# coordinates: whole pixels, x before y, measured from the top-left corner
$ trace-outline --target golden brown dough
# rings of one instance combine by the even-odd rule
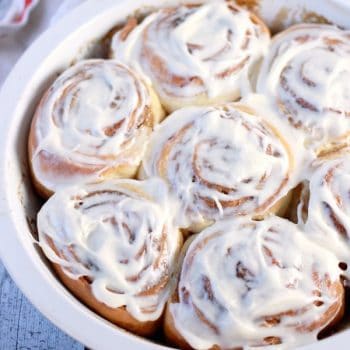
[[[29,162],[34,184],[40,196],[47,198],[58,189],[79,183],[96,182],[114,178],[131,178],[136,174],[146,147],[149,136],[158,122],[163,118],[164,114],[156,95],[133,71],[118,62],[109,60],[86,60],[79,63],[65,71],[53,84],[44,95],[37,108],[32,123],[28,143]]]
[[[165,186],[160,180],[154,180],[142,182],[134,180],[111,180],[102,183],[73,188],[55,193],[42,208],[38,215],[38,227],[40,244],[63,284],[82,302],[101,316],[119,326],[139,335],[150,336],[160,327],[165,304],[172,293],[174,286],[173,275],[179,252],[182,245],[182,235],[172,222],[166,197]]]
[[[322,331],[326,332],[332,329],[343,317],[345,308],[345,294],[335,256],[306,239],[306,234],[295,225],[286,220],[275,217],[270,217],[262,221],[254,221],[247,218],[218,222],[200,233],[190,244],[185,254],[177,289],[168,303],[164,320],[164,330],[167,340],[173,345],[183,349],[224,349],[228,348],[241,349],[247,346],[256,347],[283,344],[288,347],[298,346],[298,337],[311,340]],[[299,306],[295,306],[296,297],[299,301]],[[268,296],[269,289],[273,295]]]
[[[150,15],[138,26],[136,19],[131,19],[113,38],[111,48],[112,57],[129,63],[149,78],[165,109],[170,112],[185,106],[204,105],[234,101],[240,98],[243,90],[249,85],[249,79],[254,80],[257,66],[268,48],[270,36],[268,29],[261,19],[244,9],[237,6],[234,1],[221,2],[197,5],[193,4],[182,5],[162,9]]]

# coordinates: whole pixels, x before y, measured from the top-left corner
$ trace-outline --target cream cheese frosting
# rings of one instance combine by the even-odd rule
[[[146,86],[135,73],[124,65],[112,60],[86,60],[78,63],[64,72],[53,84],[40,102],[33,121],[30,149],[30,158],[34,175],[37,180],[47,188],[53,192],[61,188],[78,183],[93,182],[104,178],[107,172],[119,167],[137,167],[144,153],[148,139],[154,125],[157,121],[151,110],[151,97]]]
[[[312,240],[332,251],[336,255],[346,277],[350,278],[349,270],[350,266],[350,200],[349,196],[350,188],[350,154],[344,154],[334,159],[320,160],[317,165],[305,188],[299,205],[298,216],[299,222],[304,228]]]
[[[212,1],[202,5],[184,5],[157,10],[138,24],[131,22],[113,37],[112,50],[114,60],[92,60],[81,62],[64,72],[54,83],[41,102],[36,116],[35,149],[31,156],[32,168],[37,179],[48,188],[56,192],[38,214],[40,244],[46,255],[73,279],[86,278],[96,299],[112,308],[124,307],[138,321],[158,320],[175,287],[173,277],[177,265],[180,234],[178,227],[197,232],[212,224],[193,239],[184,258],[178,285],[179,300],[171,302],[169,308],[177,330],[194,349],[224,348],[252,348],[270,345],[296,346],[316,340],[318,333],[332,322],[343,306],[344,291],[339,279],[341,263],[350,264],[350,233],[348,192],[350,156],[326,160],[315,169],[313,165],[321,147],[350,134],[350,91],[347,85],[350,78],[350,33],[332,26],[302,25],[291,28],[274,38],[268,54],[269,35],[256,17],[235,6],[232,1]],[[151,116],[151,98],[148,85],[152,85],[161,97],[168,96],[181,99],[184,107],[189,99],[204,95],[214,104],[206,107],[188,107],[177,110],[158,126]],[[298,225],[273,215],[275,206],[299,183],[310,178],[310,199],[300,204]],[[99,183],[112,168],[130,164],[136,167],[143,161],[139,176],[150,180],[110,180]],[[256,86],[253,76],[262,58],[266,54]],[[220,101],[232,100],[243,97],[240,103],[216,104]],[[62,158],[69,167],[60,173]],[[307,218],[301,215],[303,205],[307,210]]]
[[[281,116],[295,128],[306,134],[305,140],[307,144],[326,143],[349,132],[350,128],[350,91],[348,85],[350,77],[350,32],[338,29],[334,26],[311,24],[303,24],[294,26],[279,34],[273,39],[270,51],[263,64],[258,79],[257,92],[264,94],[273,100]]]
[[[251,108],[240,104],[229,104],[211,107],[188,107],[174,112],[156,130],[152,137],[142,167],[144,177],[160,176],[166,180],[176,200],[180,202],[180,211],[179,224],[195,230],[196,225],[203,226],[203,221],[207,223],[227,216],[254,215],[264,213],[286,194],[290,186],[289,182],[294,169],[294,162],[289,146],[275,129]]]
[[[40,210],[37,221],[41,248],[51,261],[61,266],[65,274],[74,279],[82,277],[88,278],[92,292],[96,299],[112,308],[126,306],[127,311],[136,319],[142,321],[157,320],[160,316],[172,290],[172,276],[180,242],[180,233],[173,225],[166,187],[160,179],[153,179],[143,182],[132,180],[112,180],[96,184],[72,187],[55,193]]]
[[[221,1],[200,5],[183,5],[162,9],[150,15],[139,25],[129,33],[122,30],[114,36],[112,43],[112,56],[129,64],[150,79],[160,96],[182,98],[182,105],[186,104],[186,98],[192,98],[203,94],[213,100],[222,97],[227,101],[233,100],[239,97],[242,91],[250,88],[248,81],[249,75],[257,62],[267,52],[269,41],[269,35],[267,29],[249,12],[236,6],[232,1]],[[131,30],[126,27],[127,32]]]
[[[252,9],[255,11],[261,16],[271,29],[275,31],[279,31],[297,23],[304,23],[308,22],[313,23],[335,23],[343,28],[350,29],[348,18],[349,8],[348,0],[332,0],[322,1],[322,5],[320,5],[320,0],[257,0],[255,1],[247,1],[247,4],[256,3],[256,6]]]
[[[224,349],[252,348],[274,344],[281,344],[285,347],[295,346],[316,340],[318,333],[331,322],[343,305],[343,288],[339,281],[339,273],[334,255],[308,240],[305,235],[296,225],[277,217],[271,217],[263,221],[253,221],[246,218],[218,222],[198,235],[189,246],[184,259],[179,280],[178,291],[179,301],[170,303],[170,311],[176,328],[190,346],[196,349],[210,349],[215,346]]]

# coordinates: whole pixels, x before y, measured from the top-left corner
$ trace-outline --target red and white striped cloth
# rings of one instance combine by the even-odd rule
[[[38,5],[33,10],[28,21],[24,27],[16,29],[7,33],[5,36],[0,36],[0,87],[14,64],[25,50],[38,35],[42,32],[52,23],[61,17],[73,8],[87,0],[40,0]]]

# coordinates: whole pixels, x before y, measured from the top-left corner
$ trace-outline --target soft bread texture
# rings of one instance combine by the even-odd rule
[[[174,319],[171,313],[170,308],[171,303],[177,303],[178,299],[176,295],[174,295],[171,299],[167,305],[165,312],[164,319],[164,323],[163,327],[164,333],[168,343],[173,346],[175,346],[180,349],[187,350],[192,350],[193,348],[188,344],[184,338],[176,328],[175,324],[174,323]]]
[[[38,219],[40,243],[59,280],[83,304],[112,323],[137,335],[151,338],[162,331],[169,344],[185,350],[199,349],[214,350],[226,349],[243,350],[247,345],[257,348],[273,345],[301,345],[333,331],[345,313],[344,278],[350,281],[350,204],[346,178],[350,172],[350,107],[339,85],[348,80],[350,58],[350,32],[319,24],[297,25],[274,37],[269,51],[270,31],[259,17],[238,7],[231,0],[204,5],[183,5],[154,11],[141,22],[132,16],[124,26],[115,27],[105,37],[103,46],[115,60],[89,60],[81,62],[64,72],[44,95],[34,115],[28,141],[29,162],[34,186],[42,198],[61,197],[57,205],[50,207],[47,223],[43,227]],[[47,125],[40,125],[44,114],[58,127],[67,114],[65,110],[77,112],[78,133],[82,131],[82,140],[102,131],[106,139],[133,134],[130,138],[112,145],[96,163],[69,157],[77,150],[68,141],[67,152],[52,153],[54,134],[42,141]],[[95,113],[98,118],[84,125],[89,118],[89,109],[79,114],[79,104],[91,99],[102,110],[104,102],[94,98],[106,89],[97,81],[101,74],[118,88],[112,66],[125,74],[119,82],[123,88],[109,106],[118,112],[126,91],[139,102],[129,114],[121,108],[124,125],[118,119],[99,124],[108,113]],[[207,337],[223,324],[208,316],[217,307],[232,313],[243,310],[236,320],[243,320],[252,313],[254,332],[231,344],[223,343],[241,327],[238,321],[230,322],[213,343]],[[184,283],[182,274],[214,235],[233,238],[233,249],[222,250],[218,244],[215,254],[194,269],[195,278]],[[158,266],[157,284],[148,284],[141,292],[132,289],[131,298],[122,303],[117,299],[130,291],[124,286],[143,278],[150,266]],[[142,226],[147,238],[159,221],[170,230],[160,230],[152,243],[133,248],[135,226]],[[244,284],[248,294],[255,287],[253,305],[231,304]],[[251,176],[249,171],[258,169],[265,155],[276,157],[281,165]],[[93,81],[86,95],[71,98],[70,91],[89,80],[84,71],[92,71]],[[303,58],[312,62],[301,84],[291,72]],[[174,311],[180,304],[192,303],[191,292],[200,307],[183,317]],[[201,126],[200,119],[217,112],[223,120],[240,119],[234,127],[209,119]],[[71,216],[76,210],[91,214],[93,224],[84,218],[78,230]],[[126,270],[126,279],[119,284],[118,275],[96,283],[117,262],[116,275]],[[217,269],[213,275],[206,273],[228,254],[236,264]],[[288,294],[295,288],[308,293],[291,308]],[[322,65],[329,66],[329,56],[340,55],[325,71],[336,76],[335,83],[322,75]],[[258,227],[258,232],[267,231],[257,241],[258,250],[252,254],[254,235],[247,227]],[[182,200],[185,192],[196,193],[188,213]],[[264,285],[256,276],[266,268],[273,277]],[[286,278],[276,288],[281,290],[279,294],[265,293],[281,276]],[[101,248],[104,238],[117,253],[117,259]],[[243,0],[235,3],[257,11],[257,1]],[[115,242],[111,232],[127,236],[127,249],[121,248],[125,242]],[[201,200],[207,205],[208,212],[199,210],[200,218],[191,218]],[[304,307],[316,315],[309,323],[298,320],[306,313]],[[183,171],[189,159],[196,163],[193,174]],[[224,302],[217,301],[232,287],[233,280],[240,280]],[[178,193],[177,180],[187,180],[185,191]],[[331,68],[345,66],[339,80]],[[322,94],[308,94],[316,85],[323,86]],[[211,170],[221,169],[228,177],[212,176]],[[232,173],[237,173],[238,184],[226,183]],[[144,266],[140,263],[150,250],[152,261]],[[328,98],[333,86],[338,88],[337,98]],[[235,152],[225,152],[236,138],[241,142],[234,143]],[[256,207],[248,208],[243,205],[256,198]],[[228,202],[239,210],[225,213]],[[175,112],[159,125],[166,112]],[[200,153],[196,151],[206,143],[210,146]],[[203,192],[192,190],[198,184],[204,188]],[[260,272],[254,269],[263,256]],[[184,136],[184,146],[174,146]],[[135,274],[133,262],[142,266]],[[304,273],[308,273],[294,285],[294,280]],[[101,231],[98,240],[92,226]],[[156,205],[156,216],[148,216]],[[153,295],[157,302],[144,301]],[[170,174],[175,168],[180,169],[174,177]],[[333,190],[325,195],[324,190],[327,186]],[[101,200],[90,199],[101,193]],[[255,180],[253,191],[247,187]],[[138,214],[148,212],[140,221]],[[213,304],[200,305],[204,299]],[[128,205],[130,198],[139,202]],[[146,181],[116,179],[135,178]],[[188,300],[184,288],[190,290]],[[241,103],[231,103],[242,97]],[[277,216],[288,218],[293,224]],[[195,144],[194,151],[186,152]],[[282,332],[273,332],[281,326]],[[235,197],[241,190],[244,195]],[[190,250],[197,245],[198,251]]]
[[[44,95],[37,108],[32,122],[28,142],[29,161],[34,185],[41,196],[47,198],[58,189],[78,183],[103,181],[113,178],[130,178],[134,177],[139,167],[149,136],[154,128],[164,117],[164,112],[154,91],[127,67],[115,61],[99,60],[89,60],[80,62],[63,73],[53,84]],[[110,81],[110,86],[106,85],[104,78]],[[109,99],[109,108],[105,106]]]
[[[165,304],[175,288],[174,271],[183,241],[181,233],[172,223],[167,200],[165,185],[159,180],[141,182],[134,180],[111,180],[103,183],[70,188],[55,193],[38,213],[38,228],[40,245],[49,259],[63,284],[81,301],[100,315],[119,326],[139,335],[150,336],[160,327]]]
[[[76,279],[72,279],[67,275],[59,264],[51,263],[58,277],[65,287],[78,299],[92,310],[114,324],[139,336],[149,337],[153,335],[162,327],[163,321],[163,315],[155,321],[149,321],[143,322],[136,319],[127,311],[125,307],[112,308],[101,302],[96,298],[91,290],[90,284],[88,279],[83,277]],[[180,235],[179,240],[179,247],[182,247],[182,238]],[[50,247],[55,250],[54,244]]]
[[[290,195],[287,195],[289,182],[294,173],[294,161],[290,147],[279,132],[253,109],[240,103],[235,103],[206,107],[187,107],[174,112],[159,126],[152,136],[144,159],[138,175],[139,179],[150,178],[156,176],[165,180],[173,197],[179,208],[178,225],[189,232],[198,232],[219,219],[247,215],[260,218],[276,213],[283,214],[288,206]]]
[[[164,333],[168,343],[172,346],[185,350],[196,350],[188,344],[185,339],[177,329],[174,322],[174,319],[170,310],[170,304],[178,302],[178,298],[176,294],[174,294],[168,303],[165,312],[164,316],[163,327]],[[337,326],[344,316],[345,310],[345,294],[344,289],[341,283],[336,286],[337,290],[336,293],[339,293],[342,303],[332,321],[322,330],[322,334],[327,334],[333,330],[335,326]],[[274,345],[278,345],[275,338],[271,338],[264,346]],[[218,346],[215,345],[207,350],[220,350],[222,349]]]
[[[349,218],[350,212],[349,188],[350,180],[350,153],[343,151],[328,153],[314,162],[309,180],[300,185],[299,192],[296,193],[291,208],[294,214],[292,218],[300,225],[304,227],[310,238],[336,255],[344,277],[350,280],[350,222]]]
[[[320,332],[325,333],[331,330],[343,317],[345,308],[345,295],[334,255],[307,240],[306,236],[296,226],[283,219],[271,217],[264,221],[256,222],[245,219],[218,223],[202,232],[189,244],[185,244],[183,253],[184,257],[177,290],[168,302],[164,320],[164,332],[169,343],[182,349],[202,348],[208,349],[243,348],[248,345],[256,347],[283,344],[287,346],[297,346],[299,337],[304,340],[300,343],[316,338]],[[265,307],[254,300],[251,305],[237,305],[236,297],[244,292],[243,283],[249,287],[246,292],[254,294],[257,298],[270,288],[271,283],[281,290],[277,298],[283,299],[283,303],[270,304],[269,299],[264,298],[269,307]],[[296,286],[297,292],[288,285],[279,284],[278,280],[283,281],[283,273],[290,268],[294,269],[293,275],[301,281]],[[248,332],[249,337],[242,339],[238,337],[245,333],[239,321],[225,324],[223,320],[228,320],[227,312],[238,319],[243,318],[254,331]],[[305,293],[303,301],[299,300],[298,306],[294,309],[287,305],[293,305],[293,293]],[[256,245],[262,244],[264,258],[253,253]],[[239,268],[235,278],[231,272],[234,261],[238,261]],[[210,254],[216,254],[216,260],[221,261],[227,260],[230,265],[226,268],[216,261]],[[309,285],[304,283],[300,273],[309,275]],[[298,261],[298,269],[291,267],[295,262],[296,254],[303,259]],[[186,316],[182,315],[176,324],[175,318],[187,309]],[[235,228],[242,228],[245,232],[229,232]],[[233,284],[236,292],[225,294],[226,289],[231,290]],[[227,240],[228,245],[215,243],[223,239]],[[236,259],[219,254],[229,248],[226,253]],[[222,303],[226,296],[229,300],[228,305]],[[249,263],[249,259],[254,257],[258,261]],[[254,274],[260,270],[261,279]],[[216,265],[220,266],[220,271],[214,270]],[[271,279],[267,278],[270,273],[275,276]],[[224,285],[222,280],[230,276]],[[237,338],[232,338],[231,333],[236,334]],[[260,259],[266,261],[260,265]],[[294,283],[292,277],[288,283]],[[255,235],[260,237],[255,242]],[[250,300],[246,295],[246,303]],[[239,314],[244,310],[245,315]]]
[[[149,16],[139,26],[136,19],[129,20],[125,27],[116,33],[112,41],[111,50],[112,57],[127,62],[150,80],[165,109],[170,112],[186,106],[199,106],[217,103],[222,103],[236,100],[241,96],[243,91],[250,88],[249,78],[254,80],[256,68],[268,48],[270,34],[265,24],[255,15],[235,5],[233,1],[212,4],[196,5],[184,5],[163,9]],[[210,28],[216,28],[216,32],[207,33]]]
[[[99,302],[93,294],[88,281],[83,278],[75,279],[69,278],[59,264],[52,264],[59,278],[65,287],[83,303],[95,312],[114,324],[135,334],[142,336],[151,336],[160,328],[162,321],[161,317],[155,321],[142,322],[132,317],[125,307],[112,308],[103,303]]]
[[[257,86],[257,92],[268,97],[277,109],[280,117],[294,129],[300,131],[300,138],[304,138],[306,146],[317,149],[349,134],[350,126],[350,106],[347,94],[347,82],[350,76],[350,31],[343,30],[331,25],[311,24],[299,24],[291,27],[275,36],[272,41],[269,53],[264,59],[259,75]]]

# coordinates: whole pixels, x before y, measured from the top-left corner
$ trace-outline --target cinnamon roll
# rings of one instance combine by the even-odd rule
[[[79,299],[102,316],[114,323],[137,334],[149,335],[157,329],[165,305],[173,289],[172,275],[182,238],[178,230],[172,223],[165,184],[159,180],[152,180],[145,182],[139,182],[135,180],[110,180],[97,184],[90,184],[83,187],[73,187],[56,192],[41,209],[38,215],[38,228],[41,247],[48,258],[52,261],[53,265],[64,285]]]
[[[29,137],[29,158],[35,186],[40,194],[47,197],[60,188],[79,183],[100,181],[112,177],[131,177],[135,175],[141,161],[150,133],[163,116],[163,112],[157,98],[150,88],[131,70],[122,64],[111,60],[85,60],[68,69],[55,81],[42,98],[37,108],[32,124]]]
[[[111,47],[111,56],[129,63],[151,80],[155,89],[159,95],[163,106],[169,111],[190,105],[203,105],[233,101],[240,97],[243,89],[249,89],[248,79],[255,74],[256,66],[268,49],[269,41],[269,31],[263,22],[253,14],[235,5],[234,1],[218,1],[202,5],[194,4],[162,9],[148,16],[139,26],[136,19],[129,20],[125,27],[114,36]]]
[[[303,225],[310,238],[319,244],[326,247],[334,253],[338,257],[339,266],[343,269],[343,273],[349,280],[350,262],[350,200],[349,196],[350,190],[350,154],[339,154],[339,156],[319,160],[316,164],[316,168],[309,181],[304,183],[303,189],[301,193],[298,208],[298,222]]]
[[[294,224],[277,217],[270,217],[263,221],[253,221],[247,218],[218,222],[198,235],[190,245],[186,253],[179,279],[177,291],[168,305],[165,320],[165,332],[168,339],[174,344],[182,348],[205,349],[239,349],[282,344],[287,347],[295,346],[315,340],[320,331],[333,325],[341,319],[344,309],[344,289],[339,277],[339,272],[333,254],[311,242]]]
[[[285,196],[288,191],[289,179],[293,170],[293,159],[288,145],[280,134],[255,111],[247,106],[238,103],[209,107],[189,107],[176,111],[165,120],[153,134],[140,171],[140,178],[158,176],[165,179],[179,204],[179,226],[195,233],[217,220],[224,217],[247,215],[260,216],[270,212],[275,212],[286,205]]]
[[[334,26],[313,24],[302,24],[294,26],[279,34],[273,39],[270,54],[266,57],[259,75],[257,86],[257,91],[266,95],[271,99],[278,110],[280,117],[286,120],[294,128],[299,130],[305,139],[305,144],[309,146],[314,144],[323,145],[350,133],[350,103],[348,83],[350,76],[350,32],[339,29]]]

